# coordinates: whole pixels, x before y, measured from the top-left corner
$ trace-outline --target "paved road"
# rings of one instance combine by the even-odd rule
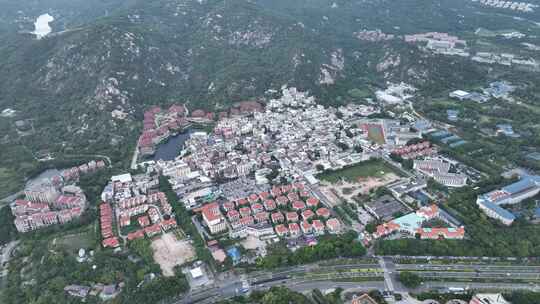
[[[0,207],[4,205],[6,205],[14,201],[18,196],[23,194],[24,192],[22,191],[18,191],[20,192],[14,193],[1,199],[0,200]]]
[[[8,268],[6,267],[4,268],[4,264],[6,266],[9,261],[11,257],[11,255],[13,251],[17,246],[19,242],[20,241],[13,241],[9,243],[0,251],[1,252],[0,261],[0,271],[1,269],[0,275],[0,279],[8,274]]]
[[[480,264],[476,265],[460,264],[437,265],[425,264],[396,264],[392,257],[380,257],[377,264],[370,264],[324,265],[312,264],[285,268],[269,272],[258,272],[252,273],[243,278],[250,284],[252,290],[263,290],[278,285],[282,285],[297,291],[307,291],[315,288],[325,289],[334,287],[376,289],[383,291],[387,290],[402,293],[410,291],[397,280],[398,273],[405,270],[414,272],[426,278],[447,278],[447,282],[425,282],[417,291],[425,291],[436,288],[458,287],[472,289],[527,289],[540,290],[539,284],[525,283],[491,283],[451,282],[452,279],[458,280],[479,278],[488,279],[512,279],[537,280],[540,275],[540,266],[523,266],[517,265],[505,266]],[[229,298],[238,294],[242,286],[242,278],[235,276],[229,276],[215,281],[215,285],[201,290],[196,290],[175,302],[176,304],[199,303],[212,303],[219,299]],[[357,278],[360,277],[366,278],[368,282],[336,282],[336,280],[344,278]],[[379,281],[382,274],[384,281]],[[369,281],[369,277],[373,277],[373,281]]]

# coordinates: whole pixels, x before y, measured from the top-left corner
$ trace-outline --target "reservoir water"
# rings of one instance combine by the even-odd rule
[[[54,21],[54,17],[53,17],[47,13],[39,16],[36,20],[35,25],[35,30],[31,34],[35,34],[37,39],[40,39],[44,37],[49,34],[52,30],[52,29],[49,24],[50,22]]]
[[[184,146],[185,141],[189,138],[191,133],[193,132],[192,129],[188,129],[185,131],[175,136],[170,137],[167,142],[161,144],[157,147],[156,152],[153,157],[153,160],[172,160],[179,155]]]

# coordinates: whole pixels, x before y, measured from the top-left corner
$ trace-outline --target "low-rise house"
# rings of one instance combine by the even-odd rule
[[[320,235],[324,234],[324,231],[325,227],[322,221],[318,220],[313,220],[312,225],[313,230],[316,235]]]
[[[229,210],[227,213],[227,217],[230,222],[235,221],[237,221],[240,217],[240,213],[236,210],[232,209],[234,210]]]
[[[68,293],[71,296],[82,298],[86,298],[86,297],[90,291],[91,288],[87,286],[75,285],[68,285],[64,287],[64,291]]]
[[[255,214],[256,214],[260,212],[264,211],[264,208],[262,204],[258,203],[254,203],[251,207],[251,209],[254,215]]]
[[[148,226],[144,228],[144,230],[145,234],[149,237],[151,237],[161,232],[161,228],[159,224],[155,224]]]
[[[160,223],[161,228],[165,231],[167,231],[169,230],[177,227],[177,223],[175,219],[174,218],[170,218],[167,220],[165,220],[161,222]]]
[[[302,214],[302,219],[305,221],[315,216],[315,214],[312,210],[308,209],[303,211],[302,210],[301,216]]]
[[[292,237],[296,237],[300,235],[300,226],[296,223],[291,223],[288,225],[290,236]]]
[[[267,211],[272,211],[276,209],[276,204],[274,200],[270,199],[264,201],[264,206]]]
[[[313,197],[309,197],[306,201],[307,207],[311,208],[315,208],[318,207],[319,203],[319,200],[317,198]]]
[[[274,224],[277,223],[283,222],[284,220],[284,215],[280,212],[275,212],[271,214],[271,219]]]
[[[312,232],[312,225],[306,220],[304,220],[301,224],[301,229],[304,234],[308,234]]]
[[[287,197],[289,201],[294,202],[294,201],[298,201],[300,198],[298,194],[294,192],[290,192],[292,193],[288,193]]]
[[[261,212],[256,214],[255,215],[255,221],[259,223],[264,222],[264,223],[268,222],[269,214],[268,212]]]
[[[305,202],[299,201],[293,201],[292,206],[293,209],[297,211],[304,210],[306,207],[307,206],[303,203]]]
[[[326,208],[323,207],[316,210],[316,212],[317,216],[325,218],[328,218],[330,215],[330,211]]]
[[[120,227],[130,226],[131,222],[129,215],[125,214],[123,215],[121,215],[119,219],[119,223]]]
[[[275,231],[278,236],[283,237],[287,235],[288,233],[288,229],[285,225],[281,224],[274,227]]]
[[[137,239],[144,238],[144,229],[141,229],[130,233],[128,233],[127,237],[128,241],[136,240]]]
[[[235,205],[234,202],[225,202],[222,206],[225,212],[227,212],[231,210],[235,209]]]
[[[326,225],[327,228],[330,233],[339,233],[341,230],[341,223],[335,218],[331,218],[327,220]]]
[[[240,215],[243,217],[249,216],[251,213],[251,208],[249,207],[243,207],[239,209]]]
[[[246,199],[242,198],[243,199],[240,199],[236,201],[236,205],[239,207],[244,206],[248,204],[248,201]]]
[[[276,199],[277,204],[280,206],[285,206],[287,205],[289,201],[287,197],[285,196],[278,196]]]
[[[115,237],[109,237],[111,238],[104,239],[102,242],[102,246],[105,248],[115,248],[119,246],[119,242],[117,238]]]
[[[287,212],[286,215],[287,222],[297,222],[299,220],[298,213],[294,212]]]
[[[250,196],[249,194],[248,200],[250,204],[251,204],[255,203],[259,201],[259,196],[256,194],[251,194]]]

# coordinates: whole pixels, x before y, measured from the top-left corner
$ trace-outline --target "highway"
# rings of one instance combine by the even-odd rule
[[[415,292],[441,288],[458,287],[469,289],[501,289],[505,290],[522,289],[540,290],[539,282],[540,272],[540,266],[506,265],[467,264],[457,263],[444,265],[438,264],[397,264],[392,257],[380,257],[377,263],[354,263],[343,265],[329,265],[311,264],[280,269],[270,272],[256,272],[248,274],[241,278],[235,275],[217,279],[212,286],[193,291],[183,297],[176,300],[174,304],[201,303],[213,303],[218,299],[222,300],[239,294],[244,280],[249,283],[251,291],[258,290],[265,290],[273,286],[285,286],[293,290],[301,292],[316,289],[325,289],[339,287],[346,289],[354,288],[368,290],[373,289],[403,293],[410,292],[397,279],[400,272],[405,271],[413,272],[423,277],[425,282]]]

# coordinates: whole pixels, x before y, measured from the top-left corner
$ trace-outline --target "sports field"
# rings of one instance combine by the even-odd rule
[[[358,178],[375,177],[379,178],[385,176],[386,174],[393,173],[399,176],[400,174],[390,166],[383,161],[379,159],[374,159],[363,162],[357,164],[346,168],[334,171],[330,171],[324,172],[318,175],[318,178],[324,181],[327,181],[331,183],[336,183],[342,180],[345,180],[349,182],[355,183],[359,181]]]
[[[369,124],[368,127],[368,138],[378,144],[384,144],[385,142],[384,132],[382,126],[378,124]]]

